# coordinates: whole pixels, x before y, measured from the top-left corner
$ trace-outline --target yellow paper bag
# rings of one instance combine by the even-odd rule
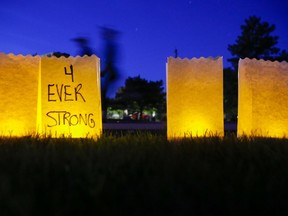
[[[100,72],[99,59],[95,56],[85,56],[83,57],[72,57],[66,58],[62,57],[58,58],[54,57],[43,57],[41,60],[41,97],[41,101],[39,109],[41,113],[38,118],[38,125],[42,125],[41,129],[42,129],[41,133],[47,134],[53,137],[68,136],[77,138],[80,137],[98,137],[102,131],[101,97],[100,90]]]
[[[275,62],[245,58],[247,59],[239,59],[238,78],[238,121],[237,132],[238,136],[247,135],[277,137],[288,136],[288,108],[287,110],[288,102],[288,62]]]
[[[36,57],[0,53],[0,99],[1,103],[0,108],[0,135],[7,136],[22,136],[35,134],[36,130],[37,108],[37,98],[38,82],[39,70],[40,56],[34,56]]]
[[[194,58],[190,60],[186,59],[172,58],[168,58],[167,71],[167,134],[168,138],[177,138],[195,136],[206,136],[215,135],[224,136],[223,101],[223,68],[222,57],[218,57],[216,58]]]

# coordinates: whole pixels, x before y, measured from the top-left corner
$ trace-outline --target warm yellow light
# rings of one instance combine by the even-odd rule
[[[74,57],[64,58],[48,57],[16,56],[12,54],[7,55],[0,53],[0,136],[17,136],[32,135],[36,133],[40,135],[50,135],[53,137],[65,136],[74,137],[98,137],[102,131],[101,99],[100,92],[100,65],[99,60],[96,56]]]
[[[288,136],[288,108],[287,110],[288,102],[288,62],[275,62],[245,58],[247,59],[240,59],[238,73],[238,123],[237,132],[238,136],[247,135],[261,136],[278,137]]]
[[[167,69],[167,135],[169,139],[174,138],[217,135],[224,136],[223,98],[223,68],[222,57],[216,58],[202,58],[198,59],[194,58],[190,60],[186,59],[172,58],[168,58]]]
[[[38,105],[41,106],[41,119],[38,119],[38,124],[43,126],[41,133],[47,134],[56,137],[62,136],[81,137],[98,137],[102,131],[101,95],[100,92],[100,73],[99,58],[92,56],[90,57],[86,56],[84,57],[68,57],[70,58],[43,57],[41,60],[41,103]]]
[[[37,94],[38,82],[39,68],[40,56],[35,57],[9,54],[0,53],[0,102],[1,100],[0,109],[0,136],[22,136],[36,133],[37,104]]]

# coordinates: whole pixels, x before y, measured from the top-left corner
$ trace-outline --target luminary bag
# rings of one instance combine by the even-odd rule
[[[195,136],[208,136],[215,135],[224,136],[223,103],[223,61],[221,56],[216,58],[194,58],[190,59],[168,58],[167,69],[167,134],[168,138],[177,138]]]

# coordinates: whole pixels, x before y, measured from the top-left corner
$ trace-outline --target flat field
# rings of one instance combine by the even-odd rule
[[[233,135],[224,137],[190,138],[179,140],[167,141],[165,136],[139,132],[135,134],[128,134],[121,136],[103,135],[99,140],[62,138],[58,139],[33,137],[13,138],[0,138],[0,216],[24,216],[103,215],[234,215],[288,215],[288,139],[257,138],[251,137],[237,138]]]

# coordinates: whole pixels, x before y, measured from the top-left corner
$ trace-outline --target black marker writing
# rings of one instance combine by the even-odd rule
[[[73,67],[74,66],[70,65],[70,71],[72,72],[68,73],[65,66],[64,69],[65,75],[71,75],[72,81],[73,83],[74,81],[74,76]]]
[[[63,125],[67,125],[72,126],[81,125],[83,124],[91,128],[94,128],[95,126],[95,122],[93,118],[93,113],[85,114],[71,114],[70,112],[66,111],[51,111],[47,113],[46,114],[46,115],[51,121],[52,122],[47,125],[49,127],[53,127]]]
[[[80,99],[82,99],[85,103],[86,101],[84,97],[81,93],[80,91],[82,88],[82,84],[79,84],[75,87],[71,87],[71,85],[67,85],[61,84],[62,85],[54,84],[48,84],[48,100],[49,102],[53,102],[60,101],[60,102],[65,101],[77,101]]]

